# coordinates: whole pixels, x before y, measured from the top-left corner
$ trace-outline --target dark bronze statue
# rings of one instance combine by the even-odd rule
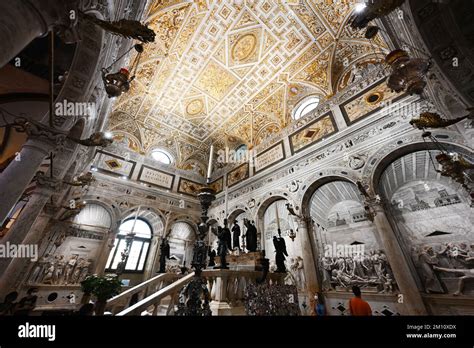
[[[216,266],[215,268],[222,269],[228,269],[226,259],[227,252],[230,248],[231,244],[231,235],[229,229],[224,227],[224,228],[218,226],[217,230],[218,244],[218,250],[217,254],[219,255],[220,259],[220,263],[221,263],[219,267]]]
[[[275,249],[276,254],[275,259],[276,264],[277,268],[276,273],[286,273],[286,271],[285,260],[288,255],[286,248],[286,244],[284,239],[285,238],[281,237],[281,232],[282,231],[278,230],[278,237],[274,236],[273,238],[273,242]]]
[[[170,257],[170,246],[167,240],[165,239],[164,238],[160,246],[160,266],[158,274],[159,273],[166,273],[166,259],[169,259]]]
[[[217,255],[216,251],[210,247],[209,246],[209,250],[208,254],[209,258],[208,267],[214,267],[216,265],[215,262],[215,258]]]
[[[247,229],[246,233],[244,237],[246,238],[246,247],[249,251],[250,252],[255,252],[257,249],[257,230],[255,226],[248,219],[244,219],[244,225],[245,225]]]
[[[233,240],[233,244],[232,246],[234,251],[237,247],[238,250],[240,250],[240,239],[241,231],[237,220],[234,221],[234,226],[232,227],[233,237],[232,235]]]

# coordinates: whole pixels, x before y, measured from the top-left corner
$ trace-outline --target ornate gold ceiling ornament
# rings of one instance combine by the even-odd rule
[[[232,48],[231,53],[232,59],[236,61],[244,61],[248,58],[255,53],[257,45],[257,39],[254,33],[246,34],[239,38]]]
[[[370,44],[361,34],[342,28],[349,18],[354,2],[350,1],[337,4],[333,1],[323,2],[313,0],[284,2],[279,0],[271,1],[245,1],[239,6],[231,2],[189,2],[167,0],[150,2],[149,27],[157,32],[157,39],[145,53],[132,89],[118,101],[110,122],[114,130],[137,134],[141,148],[147,148],[175,136],[174,132],[179,130],[179,137],[192,145],[177,158],[177,162],[208,153],[208,144],[218,142],[223,136],[224,130],[249,144],[259,142],[271,135],[274,129],[265,127],[273,123],[284,126],[289,120],[294,101],[310,93],[316,93],[324,97],[337,92],[341,76],[346,76],[349,66],[367,55]],[[284,85],[281,103],[271,102],[271,96]],[[286,111],[283,115],[268,109],[271,104]],[[260,105],[260,110],[251,121],[247,116],[249,110],[256,111]],[[383,43],[378,36],[373,40],[375,47]],[[291,93],[290,83],[299,87],[299,91]],[[343,63],[346,56],[349,60],[347,68]],[[278,79],[283,74],[287,76],[285,81]],[[336,39],[344,44],[336,45]],[[193,99],[202,99],[203,103],[198,102]]]
[[[204,103],[202,99],[194,99],[187,104],[186,109],[186,113],[190,116],[196,116],[202,114],[204,111],[205,107]]]

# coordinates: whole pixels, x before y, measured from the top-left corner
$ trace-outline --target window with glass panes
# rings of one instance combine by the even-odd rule
[[[126,236],[132,232],[135,234],[132,241],[129,254],[125,268],[125,272],[143,272],[147,257],[152,235],[152,229],[148,222],[140,218],[125,220],[120,227],[115,242],[108,259],[106,270],[108,271],[112,271],[116,270],[118,265],[121,261],[122,253],[125,249],[126,245]]]

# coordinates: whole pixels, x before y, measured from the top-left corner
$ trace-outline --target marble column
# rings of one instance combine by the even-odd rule
[[[0,52],[0,68],[5,65],[25,48],[30,42],[39,37],[44,35],[55,26],[62,28],[71,27],[75,21],[71,21],[70,16],[70,11],[76,7],[77,0],[17,0],[13,1],[0,1],[0,41],[2,45]],[[71,37],[66,41],[70,42],[75,41],[71,31],[71,35],[65,35]]]
[[[61,187],[61,181],[57,179],[51,178],[43,174],[37,174],[36,179],[37,188],[30,196],[27,204],[22,212],[20,217],[13,225],[6,235],[2,240],[2,244],[28,245],[32,247],[36,245],[39,251],[38,243],[44,230],[49,218],[40,218],[40,214],[53,193],[58,191]],[[15,289],[18,284],[18,280],[23,276],[22,272],[25,268],[30,259],[17,257],[18,258],[4,258],[0,259],[0,294],[4,294]]]
[[[100,276],[104,274],[107,261],[115,242],[115,238],[116,234],[112,232],[109,232],[108,234],[104,236],[104,238],[102,246],[100,250],[99,254],[93,274],[96,274]]]
[[[44,159],[54,150],[61,147],[65,140],[65,135],[57,135],[33,126],[25,131],[30,135],[28,140],[23,146],[18,157],[20,160],[13,160],[0,175],[0,224],[3,224],[9,213],[18,201],[26,188],[30,183]]]
[[[158,270],[159,268],[160,249],[161,241],[162,240],[160,235],[154,235],[151,242],[149,253],[151,256],[147,262],[145,266],[145,271],[143,280],[145,281],[152,278],[156,276],[155,270]]]
[[[312,304],[316,293],[320,292],[321,288],[318,279],[316,265],[316,259],[313,250],[310,233],[311,233],[310,229],[308,228],[308,224],[311,219],[310,217],[297,217],[298,230],[296,238],[300,240],[303,260],[305,281],[306,289],[308,296],[308,302]],[[314,306],[311,306],[311,310],[313,311]]]
[[[392,270],[399,289],[402,296],[401,300],[405,308],[405,315],[427,315],[427,311],[413,275],[408,265],[408,261],[405,259],[404,254],[396,236],[388,220],[382,204],[372,204],[375,213],[374,222],[376,226],[378,237],[377,239],[385,253]]]

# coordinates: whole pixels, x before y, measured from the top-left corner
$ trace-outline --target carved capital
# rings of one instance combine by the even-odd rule
[[[295,216],[296,222],[298,223],[299,229],[302,228],[306,228],[306,229],[312,224],[312,220],[311,216],[306,215],[303,215],[299,216]]]
[[[52,143],[59,150],[63,148],[66,139],[66,135],[53,131],[30,122],[25,123],[25,130],[29,137],[34,139],[35,138],[48,141]]]
[[[62,181],[51,177],[42,172],[38,171],[40,172],[37,172],[34,178],[39,189],[47,191],[55,192],[59,192],[61,190],[62,186]]]

